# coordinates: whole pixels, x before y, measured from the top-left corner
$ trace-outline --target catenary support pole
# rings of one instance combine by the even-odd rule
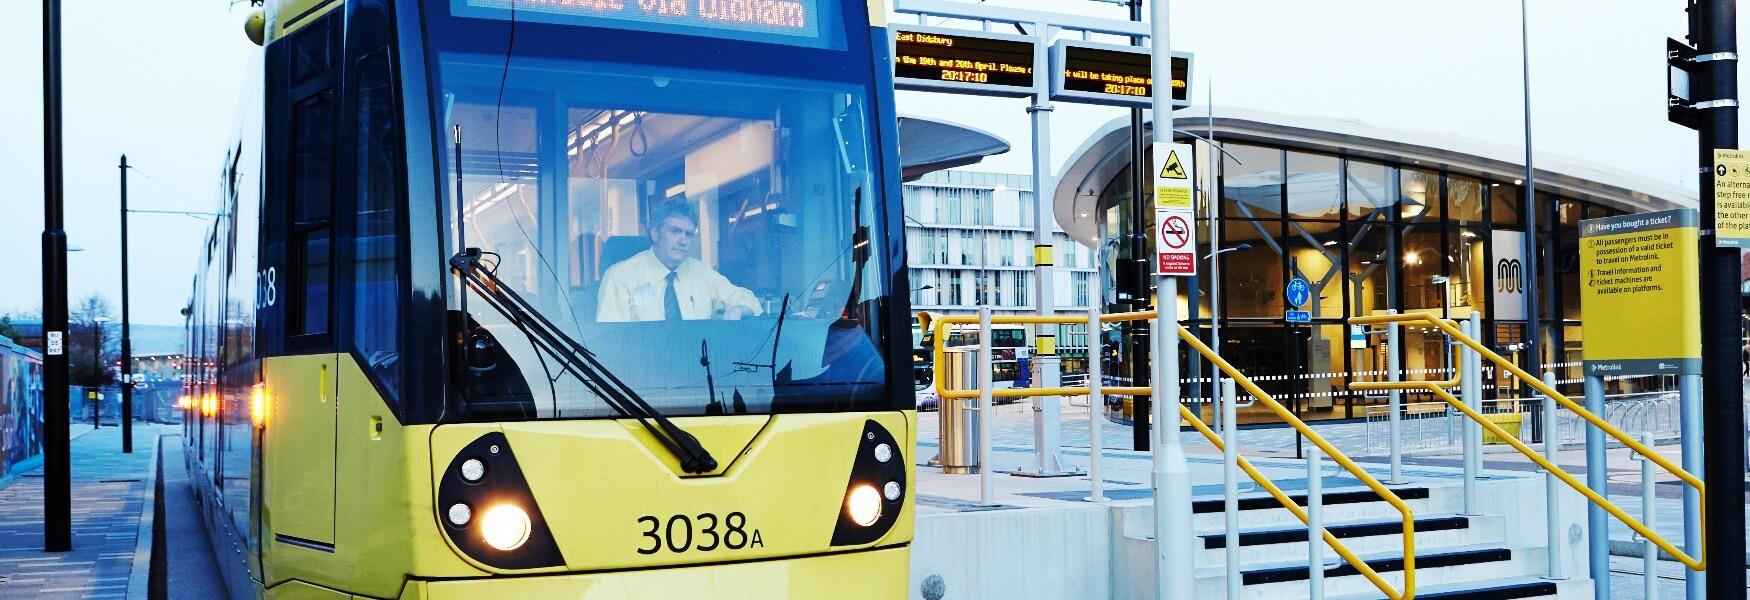
[[[978,436],[980,503],[984,505],[994,505],[994,475],[995,466],[992,461],[991,431],[994,425],[991,328],[992,312],[989,306],[982,306],[978,308],[979,328],[979,348],[977,362],[980,397],[977,412],[978,423],[977,430]]]
[[[1034,206],[1035,260],[1034,272],[1038,315],[1049,316],[1055,315],[1055,249],[1054,218],[1050,198],[1055,188],[1050,163],[1050,116],[1054,108],[1050,100],[1049,77],[1035,77],[1036,86],[1031,105],[1027,109],[1031,122],[1032,177]],[[1064,472],[1061,457],[1061,396],[1033,397],[1035,462],[1032,468],[1037,475],[1056,475]],[[1032,362],[1036,385],[1051,388],[1059,387],[1061,377],[1060,362],[1056,349],[1059,324],[1036,324]],[[1034,64],[1047,64],[1052,29],[1047,23],[1035,23],[1030,26],[1039,42],[1034,45]]]
[[[1588,557],[1589,575],[1593,581],[1595,600],[1610,600],[1610,582],[1608,524],[1608,515],[1597,503],[1588,503]],[[1586,480],[1588,488],[1601,495],[1608,495],[1606,451],[1603,430],[1587,424],[1583,426],[1585,433]],[[1585,409],[1596,415],[1605,415],[1603,381],[1601,376],[1587,375],[1584,379]]]
[[[120,210],[119,215],[121,252],[120,259],[121,281],[121,336],[120,340],[121,362],[121,413],[122,449],[124,453],[133,453],[132,423],[133,415],[133,379],[130,320],[128,217],[128,168],[127,158],[124,153],[120,158]]]
[[[69,437],[69,379],[66,337],[68,321],[66,245],[63,206],[63,168],[60,49],[60,0],[43,0],[44,151],[44,179],[45,223],[42,239],[43,330],[45,338],[43,412],[44,496],[44,550],[50,552],[72,551]]]
[[[1553,472],[1545,472],[1546,523],[1546,542],[1548,549],[1548,561],[1547,578],[1553,580],[1565,579],[1561,529],[1560,496],[1564,489],[1560,480]],[[1555,400],[1547,396],[1540,396],[1543,422],[1544,457],[1552,464],[1558,464],[1559,441],[1557,434],[1558,412]],[[1545,372],[1542,379],[1545,384],[1552,389],[1556,387],[1556,378],[1554,372]]]
[[[1530,99],[1527,0],[1521,0],[1522,52],[1522,86],[1525,163],[1524,167],[1525,175],[1524,200],[1521,206],[1521,212],[1526,215],[1526,235],[1528,239],[1522,246],[1524,252],[1525,280],[1524,310],[1526,317],[1525,339],[1527,363],[1524,370],[1529,373],[1538,373],[1541,369],[1541,350],[1540,319],[1537,298],[1539,292],[1538,265],[1540,246],[1536,241],[1538,205],[1535,199],[1536,182],[1533,155],[1531,103]]]
[[[1745,563],[1739,559],[1745,555],[1745,438],[1741,362],[1741,254],[1737,248],[1717,248],[1713,149],[1738,149],[1736,0],[1696,0],[1690,8],[1696,13],[1698,56],[1715,58],[1696,65],[1697,77],[1693,77],[1695,98],[1707,105],[1697,115],[1701,211],[1699,260],[1703,392],[1707,393],[1704,442],[1708,455],[1704,463],[1707,511],[1706,532],[1710,568],[1705,597],[1711,600],[1740,600],[1746,598]]]
[[[1146,122],[1142,108],[1133,108],[1130,112],[1130,201],[1132,222],[1128,233],[1120,231],[1128,246],[1128,262],[1117,260],[1114,280],[1125,287],[1118,296],[1119,301],[1127,300],[1123,294],[1128,294],[1131,310],[1140,311],[1147,309],[1152,277],[1147,244],[1152,234],[1144,216],[1152,208],[1152,203],[1144,192],[1149,180],[1149,172],[1144,131]],[[1139,339],[1149,331],[1149,327],[1133,321],[1119,326],[1129,332],[1128,373],[1134,380],[1129,385],[1142,387],[1148,379],[1149,349],[1153,343]],[[1136,397],[1132,399],[1132,449],[1136,451],[1150,451],[1150,420],[1152,398]],[[1137,23],[1143,20],[1143,0],[1129,0],[1130,20]],[[1132,37],[1132,46],[1145,46],[1144,37]]]
[[[1180,600],[1192,597],[1193,571],[1190,474],[1181,438],[1181,412],[1178,349],[1181,343],[1178,336],[1178,279],[1173,277],[1159,276],[1155,295],[1159,338],[1153,360],[1155,371],[1154,429],[1156,436],[1152,458],[1156,543],[1156,600]],[[1151,75],[1154,81],[1172,82],[1169,30],[1169,6],[1167,0],[1154,0],[1151,4]],[[1171,141],[1173,128],[1171,85],[1152,85],[1152,111],[1158,140]]]

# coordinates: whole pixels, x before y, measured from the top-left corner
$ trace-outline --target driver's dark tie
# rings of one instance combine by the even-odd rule
[[[663,302],[665,320],[672,321],[676,321],[681,320],[681,316],[676,287],[677,272],[672,270],[666,275],[666,289]]]

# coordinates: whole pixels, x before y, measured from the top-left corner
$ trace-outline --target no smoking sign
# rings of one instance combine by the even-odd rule
[[[1196,275],[1195,247],[1196,249],[1195,232],[1192,226],[1194,218],[1193,213],[1185,210],[1165,209],[1156,209],[1157,235],[1157,266],[1159,275]]]

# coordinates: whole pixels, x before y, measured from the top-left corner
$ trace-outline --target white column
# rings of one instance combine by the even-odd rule
[[[1053,226],[1052,195],[1055,185],[1050,162],[1050,115],[1053,110],[1049,94],[1049,77],[1035,77],[1036,87],[1032,103],[1027,110],[1031,117],[1032,131],[1032,163],[1035,233],[1035,278],[1038,290],[1037,300],[1038,314],[1048,316],[1055,314],[1054,289],[1055,260]],[[1033,397],[1034,425],[1035,471],[1041,475],[1062,473],[1061,446],[1061,396]],[[1061,381],[1060,360],[1056,353],[1058,324],[1040,324],[1035,326],[1034,336],[1035,344],[1032,359],[1035,385],[1041,387],[1058,387]],[[1034,65],[1047,65],[1051,27],[1044,23],[1036,23],[1031,26],[1038,41],[1035,45]]]

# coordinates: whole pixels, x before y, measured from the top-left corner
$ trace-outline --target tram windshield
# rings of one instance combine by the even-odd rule
[[[497,276],[660,412],[668,416],[879,409],[889,407],[879,303],[887,293],[878,196],[865,85],[688,67],[596,61],[585,55],[593,45],[553,24],[517,23],[513,45],[505,22],[454,18],[442,36],[470,44],[429,53],[441,141],[448,253],[456,251],[454,224],[459,210],[467,246],[481,248]],[[470,292],[469,320],[490,334],[489,357],[467,357],[466,419],[600,418],[620,415],[536,348],[517,326]],[[456,204],[456,127],[460,127],[461,207]],[[480,39],[512,52],[481,52]]]

